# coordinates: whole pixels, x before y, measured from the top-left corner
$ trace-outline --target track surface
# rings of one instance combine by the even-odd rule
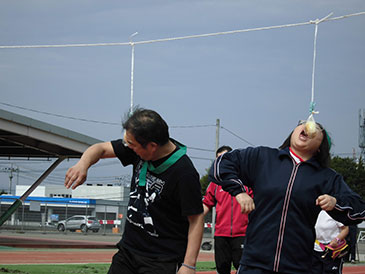
[[[104,241],[67,240],[53,239],[43,237],[41,238],[32,237],[0,235],[0,265],[13,264],[35,264],[90,263],[110,263],[113,255],[116,252],[115,243]],[[345,265],[343,274],[365,274],[365,265]],[[201,251],[197,261],[214,261],[214,253],[207,251]],[[214,271],[208,272],[199,272],[197,273],[212,274],[217,273]]]

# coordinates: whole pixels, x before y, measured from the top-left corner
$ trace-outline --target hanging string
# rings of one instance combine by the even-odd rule
[[[309,108],[309,113],[310,113],[305,124],[305,131],[307,135],[311,138],[313,138],[317,133],[317,125],[313,116],[314,114],[318,114],[319,112],[315,110],[314,91],[315,75],[316,55],[317,41],[318,29],[318,25],[322,22],[328,19],[333,13],[330,13],[330,14],[320,20],[318,19],[317,19],[311,22],[315,24],[314,41],[313,54],[312,75],[311,101]]]
[[[334,14],[332,13],[330,13],[330,14],[320,20],[318,19],[310,22],[315,24],[314,41],[313,57],[312,72],[312,79],[311,96],[311,100],[309,109],[310,115],[317,114],[320,112],[316,111],[315,111],[314,92],[315,75],[316,55],[318,29],[318,25],[322,22],[326,20],[331,16]]]
[[[311,94],[311,98],[309,110],[310,114],[313,114],[314,112],[315,107],[314,98],[314,82],[316,58],[316,45],[317,39],[318,25],[316,22],[315,26],[314,43],[313,59],[312,70],[312,81]]]

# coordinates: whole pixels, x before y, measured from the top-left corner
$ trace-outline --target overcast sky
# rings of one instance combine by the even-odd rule
[[[219,145],[229,145],[235,148],[261,145],[278,147],[296,125],[297,121],[308,117],[311,98],[314,30],[315,24],[146,44],[135,45],[134,93],[133,104],[156,110],[169,123],[171,136],[188,146],[188,152],[200,174],[204,175],[213,158],[216,145],[216,120],[220,119]],[[0,4],[0,46],[114,43],[129,42],[131,34],[138,32],[133,42],[301,23],[322,18],[333,12],[332,18],[365,11],[365,1],[361,0],[301,0],[225,1],[212,0],[178,1],[90,1],[72,0],[24,1],[2,0]],[[114,46],[0,49],[0,108],[107,141],[122,137],[120,122],[128,111],[131,103],[131,45]],[[314,118],[326,127],[333,139],[332,154],[348,157],[354,152],[359,156],[359,110],[365,108],[365,15],[320,23],[318,29],[314,98],[319,113]],[[20,169],[18,183],[31,184],[50,163],[0,160],[0,171],[13,164]],[[113,181],[114,177],[130,173],[130,168],[121,168],[117,161],[108,160],[89,172],[90,181]],[[65,172],[74,162],[70,161],[62,164],[47,182],[60,185]],[[9,174],[0,173],[0,190],[9,188]],[[43,112],[77,118],[69,119],[44,114]],[[77,119],[86,119],[108,123],[85,122]]]

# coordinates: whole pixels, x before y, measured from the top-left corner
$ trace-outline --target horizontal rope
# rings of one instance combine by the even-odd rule
[[[134,42],[130,42],[98,43],[93,43],[71,44],[45,45],[20,45],[4,46],[0,46],[0,49],[4,49],[39,48],[55,48],[78,47],[85,47],[108,46],[130,46],[146,44],[161,42],[173,41],[187,39],[207,37],[234,34],[247,32],[276,29],[301,26],[318,23],[319,18],[315,20],[311,20],[307,22],[280,25],[256,28],[237,30],[204,34],[183,36],[179,37],[166,38],[151,40],[142,41]],[[331,18],[327,18],[321,22],[337,20],[343,19],[355,16],[364,15],[365,11],[336,17]]]

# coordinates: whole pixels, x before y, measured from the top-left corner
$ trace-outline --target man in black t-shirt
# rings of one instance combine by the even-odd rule
[[[136,109],[130,117],[123,123],[124,132],[124,140],[117,140],[93,145],[84,152],[79,162],[67,171],[65,181],[65,187],[74,189],[85,182],[88,169],[100,159],[105,158],[117,157],[121,162],[123,166],[133,165],[133,174],[131,182],[130,198],[127,212],[125,229],[121,240],[117,245],[119,250],[114,256],[108,273],[167,273],[195,273],[195,267],[203,233],[203,209],[201,199],[201,190],[198,173],[186,153],[186,147],[175,140],[170,139],[166,122],[155,111],[143,109]]]

